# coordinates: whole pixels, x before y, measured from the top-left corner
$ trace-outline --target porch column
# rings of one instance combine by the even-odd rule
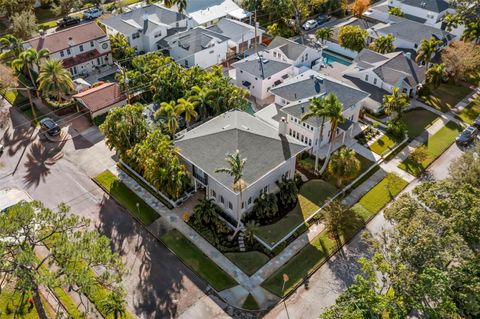
[[[194,177],[194,187],[196,193],[197,191],[197,181]]]
[[[348,132],[344,131],[342,139],[342,145],[346,144],[345,143],[345,138],[347,133]]]
[[[352,124],[349,130],[350,134],[349,136],[352,138],[353,137],[354,129],[354,125],[356,124]]]

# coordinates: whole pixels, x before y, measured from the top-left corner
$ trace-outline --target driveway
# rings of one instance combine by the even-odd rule
[[[310,278],[307,287],[304,285],[300,287],[287,299],[285,303],[280,303],[267,314],[265,318],[274,319],[303,318],[301,319],[317,318],[323,312],[325,308],[335,303],[336,298],[350,285],[353,283],[354,276],[360,272],[357,261],[361,256],[368,256],[368,247],[362,237],[365,231],[369,232],[374,236],[378,236],[384,230],[391,228],[392,226],[384,217],[383,212],[381,212],[367,225],[366,230],[356,235],[352,241],[343,248],[343,253],[338,253],[316,272]],[[448,167],[451,162],[463,153],[454,143],[445,153],[432,164],[428,170],[434,178],[439,180],[448,177]],[[420,182],[416,180],[406,188],[403,192],[409,192]]]
[[[0,158],[0,184],[2,188],[15,187],[27,191],[33,198],[41,201],[47,206],[53,208],[60,202],[64,202],[71,207],[73,213],[90,218],[94,227],[111,239],[113,248],[123,257],[126,267],[130,271],[123,280],[128,292],[127,300],[130,310],[142,318],[171,318],[178,317],[190,308],[201,309],[205,316],[213,318],[224,312],[217,302],[205,294],[206,284],[200,280],[164,246],[158,242],[138,225],[124,209],[106,195],[90,178],[113,164],[112,153],[91,129],[86,139],[81,134],[72,139],[56,143],[47,142],[16,110],[12,110],[12,127],[4,134],[0,130],[0,139],[6,148],[4,153]],[[93,145],[89,140],[97,141]]]

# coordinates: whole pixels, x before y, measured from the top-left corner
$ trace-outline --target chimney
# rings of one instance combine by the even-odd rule
[[[67,42],[69,46],[75,46],[75,44],[72,37],[68,37],[68,38]]]
[[[148,26],[148,14],[144,13],[146,14],[143,14],[143,33],[145,34],[147,30]]]
[[[281,135],[285,136],[287,131],[287,123],[285,117],[281,117],[280,122],[279,120],[279,125],[278,129],[279,131],[279,135]]]

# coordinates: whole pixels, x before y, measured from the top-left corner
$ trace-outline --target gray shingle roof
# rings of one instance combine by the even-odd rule
[[[233,40],[241,39],[242,35],[246,34],[250,32],[254,32],[254,27],[238,21],[226,18],[223,18],[215,25],[208,28],[208,29],[228,37]]]
[[[243,173],[243,179],[248,185],[253,183],[285,161],[289,159],[305,149],[305,145],[288,136],[280,136],[275,128],[267,124],[261,120],[245,112],[234,110],[225,113],[189,131],[181,138],[175,141],[175,146],[179,148],[180,155],[191,162],[212,177],[232,190],[232,177],[224,173],[215,173],[216,168],[227,167],[225,156],[238,150],[243,158],[247,158]]]
[[[263,79],[267,78],[291,67],[290,64],[274,60],[270,60],[263,58],[256,58],[252,60],[247,58],[247,59],[237,62],[233,64],[234,68],[238,69]]]
[[[150,5],[128,12],[113,16],[100,22],[122,33],[126,34],[144,29],[144,17],[148,17],[148,28],[160,24],[165,24],[169,25],[173,23],[187,19],[188,18],[184,15],[157,5]]]
[[[406,5],[412,6],[439,13],[444,11],[451,7],[450,6],[448,2],[444,0],[402,0],[402,2]]]
[[[272,40],[272,42],[267,46],[266,51],[276,48],[280,49],[289,59],[294,60],[295,60],[303,54],[303,53],[307,48],[307,46],[303,45],[282,37],[278,36]]]
[[[197,27],[192,29],[169,36],[161,40],[160,44],[168,43],[172,47],[179,46],[191,53],[194,53],[202,51],[208,48],[208,44],[212,41],[219,43],[229,40],[229,38],[217,33],[202,27]]]

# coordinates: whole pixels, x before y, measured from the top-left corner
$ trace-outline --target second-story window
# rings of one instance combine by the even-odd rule
[[[139,33],[138,32],[133,34],[132,35],[132,39],[136,39],[140,37]]]
[[[66,51],[67,55],[70,55],[71,53],[71,52],[70,48],[67,48]]]
[[[369,77],[367,73],[365,76],[365,81],[369,82],[367,81],[369,81]]]
[[[376,79],[375,77],[373,82],[375,86],[377,83],[377,78]]]
[[[63,57],[64,57],[64,52],[62,51],[60,51],[60,56]]]
[[[83,49],[83,45],[79,45],[79,48],[80,52],[83,52],[84,48]]]
[[[90,46],[93,47],[94,47],[94,41],[90,41]]]

